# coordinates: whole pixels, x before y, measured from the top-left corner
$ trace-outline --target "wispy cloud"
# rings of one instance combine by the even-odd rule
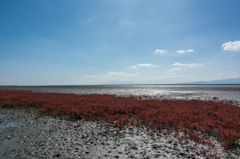
[[[176,63],[173,64],[173,66],[182,66],[193,67],[202,66],[205,64],[203,63],[198,64],[196,63],[184,64],[176,62]]]
[[[157,49],[154,51],[154,54],[163,54],[167,52],[167,50],[163,50],[159,49],[161,50]]]
[[[138,67],[134,65],[130,67],[133,69],[137,69]]]
[[[193,52],[195,50],[189,49],[185,51],[189,52]]]
[[[133,69],[137,69],[139,67],[156,67],[156,65],[151,65],[153,64],[147,63],[146,64],[145,63],[141,64],[137,64],[137,66],[134,65],[130,67]]]
[[[182,68],[173,68],[169,70],[167,71],[173,71],[182,70]]]
[[[137,76],[138,74],[139,73],[132,74],[128,74],[124,72],[116,72],[110,71],[108,72],[106,73],[108,74],[98,76],[94,75],[89,75],[82,77],[85,78],[106,78],[120,76]]]
[[[137,64],[138,67],[156,67],[156,65],[151,65],[153,64],[147,63],[146,64],[144,63],[142,64]]]
[[[179,50],[175,52],[178,52],[176,53],[182,54],[186,52],[187,51],[181,50]]]
[[[139,73],[132,74],[128,74],[124,72],[114,72],[110,71],[106,73],[108,74],[107,77],[112,76],[137,76],[138,74]]]
[[[176,52],[179,54],[183,54],[187,52],[193,52],[195,50],[189,49],[188,50],[184,51],[186,50],[177,50]]]
[[[122,26],[127,26],[134,27],[135,25],[132,21],[128,20],[124,20],[118,23]]]
[[[233,41],[235,42],[229,41],[231,42],[227,42],[222,45],[222,46],[224,50],[235,51],[239,51],[240,49],[240,41]]]
[[[110,75],[116,75],[121,76],[122,75],[126,75],[126,73],[124,72],[110,72],[112,71],[108,72],[108,75],[112,76]]]

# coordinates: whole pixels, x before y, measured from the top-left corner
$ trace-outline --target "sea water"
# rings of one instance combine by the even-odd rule
[[[211,99],[214,97],[218,97],[221,101],[222,99],[231,100],[236,100],[240,102],[240,85],[66,85],[60,85],[56,86],[0,86],[0,89],[21,90],[29,90],[35,92],[48,92],[63,93],[86,94],[108,94],[122,96],[131,96],[129,95],[138,96],[150,96],[154,98],[159,98],[190,99],[195,99],[206,100]]]

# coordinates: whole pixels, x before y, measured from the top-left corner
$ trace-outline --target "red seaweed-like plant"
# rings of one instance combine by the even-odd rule
[[[116,124],[114,125],[120,129],[127,125],[131,125],[138,126],[147,125],[154,130],[162,131],[160,129],[164,129],[171,133],[174,129],[178,133],[173,136],[176,138],[179,132],[184,132],[184,140],[191,139],[211,146],[213,143],[203,138],[206,135],[212,135],[218,138],[226,149],[239,143],[240,135],[240,109],[239,104],[235,101],[220,100],[217,98],[208,101],[194,100],[180,100],[174,99],[170,100],[166,99],[154,99],[146,96],[140,97],[128,96],[130,97],[122,97],[111,95],[102,95],[96,94],[82,95],[58,93],[35,93],[30,91],[10,90],[0,90],[0,108],[7,108],[22,107],[27,108],[27,113],[30,108],[37,108],[40,114],[44,113],[61,116],[63,115],[75,119],[96,120],[105,121]],[[104,128],[109,128],[109,125],[105,125]],[[69,121],[66,125],[71,125]]]

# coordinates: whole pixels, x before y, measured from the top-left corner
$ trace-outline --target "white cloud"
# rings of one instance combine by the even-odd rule
[[[131,69],[137,69],[139,67],[156,67],[156,65],[154,65],[147,63],[146,64],[144,63],[142,64],[137,64],[137,66],[133,65],[132,67],[131,65]]]
[[[233,41],[235,42],[229,41],[231,42],[227,42],[222,45],[222,46],[224,50],[235,51],[239,51],[240,49],[240,41]]]
[[[173,64],[173,66],[182,66],[193,67],[202,66],[205,64],[203,63],[198,64],[196,63],[184,64],[176,62],[176,63]]]
[[[188,64],[184,64],[176,62],[176,63],[173,64],[173,66],[188,66]]]
[[[195,50],[189,49],[185,51],[189,52],[193,52]]]
[[[186,50],[181,50],[175,51],[179,54],[182,54],[188,52],[193,52],[195,50],[189,49],[188,50],[184,51]]]
[[[133,69],[137,69],[138,67],[134,65],[130,67]]]
[[[138,67],[156,67],[156,65],[154,65],[147,63],[146,64],[144,63],[142,64],[137,64]]]
[[[188,64],[188,67],[191,67],[202,66],[205,64],[203,63],[198,64],[196,63],[191,63],[193,64]]]
[[[153,52],[156,54],[163,54],[167,52],[167,50],[161,50],[157,49]]]
[[[178,52],[176,53],[182,54],[186,52],[187,51],[181,50],[179,50],[175,52]]]
[[[110,72],[112,71],[108,72],[108,75],[119,75],[117,76],[122,75],[126,75],[126,73],[124,72]]]
[[[82,78],[96,78],[101,79],[113,77],[120,76],[128,76],[129,77],[136,76],[140,75],[138,73],[132,74],[128,74],[124,72],[117,72],[110,71],[106,73],[108,74],[106,75],[107,74],[103,75],[98,76],[92,75],[85,76]]]
[[[137,76],[138,74],[139,73],[132,74],[128,74],[124,72],[115,72],[109,71],[108,74],[108,76],[114,75],[119,76]]]
[[[182,70],[182,68],[174,68],[169,70],[167,71],[169,71]]]

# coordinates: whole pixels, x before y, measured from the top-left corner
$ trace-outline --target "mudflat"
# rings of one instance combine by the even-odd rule
[[[105,123],[98,121],[75,120],[67,117],[57,117],[49,115],[38,115],[36,109],[27,110],[25,109],[0,109],[0,158],[74,158],[205,158],[211,154],[217,154],[218,157],[225,158],[239,158],[237,149],[229,151],[225,150],[217,139],[212,136],[206,137],[214,142],[214,149],[210,148],[206,145],[201,144],[190,140],[180,140],[173,137],[176,132],[162,129],[161,132],[155,132],[147,126],[136,127],[131,125],[125,127],[120,130],[109,123]]]

